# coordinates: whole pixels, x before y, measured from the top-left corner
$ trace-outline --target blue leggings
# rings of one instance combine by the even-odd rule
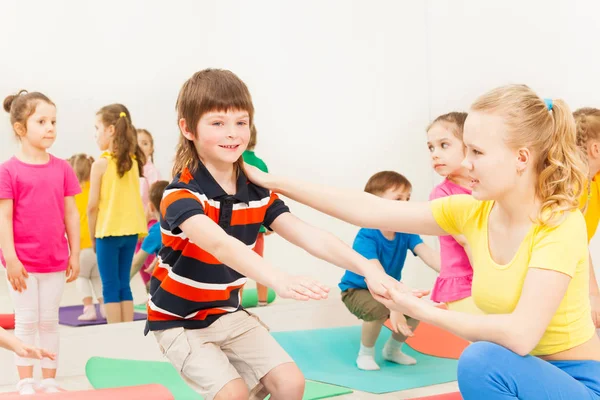
[[[600,362],[594,361],[545,361],[530,355],[523,357],[501,346],[488,342],[477,342],[472,344],[464,351],[459,360],[458,369],[458,384],[464,400],[482,399],[489,400],[506,400],[510,399],[529,400],[600,400]]]
[[[138,235],[131,235],[127,236],[112,236],[96,239],[96,249],[98,266],[103,288],[104,303],[116,303],[124,301],[132,301],[133,298],[130,286],[130,273],[135,250],[138,239]]]

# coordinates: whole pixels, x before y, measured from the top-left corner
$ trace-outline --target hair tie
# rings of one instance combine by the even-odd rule
[[[544,101],[549,111],[552,111],[553,107],[553,101],[554,100],[546,98],[548,99],[544,99]]]
[[[120,119],[121,117],[126,118],[127,114],[125,112],[121,112],[119,115]]]

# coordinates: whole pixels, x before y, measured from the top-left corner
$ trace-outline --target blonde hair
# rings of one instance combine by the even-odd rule
[[[93,157],[83,153],[79,153],[72,156],[67,160],[73,169],[75,173],[80,184],[89,181],[90,179],[91,170],[94,159]]]
[[[575,122],[568,106],[563,100],[553,100],[550,108],[535,92],[525,85],[507,85],[495,89],[479,97],[472,106],[472,110],[501,116],[509,130],[505,142],[512,149],[528,147],[534,156],[535,170],[537,177],[536,194],[543,203],[537,218],[538,223],[551,226],[559,224],[567,212],[578,208],[578,199],[585,184],[587,167],[577,147]]]
[[[463,137],[464,125],[468,114],[464,112],[451,112],[439,116],[427,127],[426,132],[427,132],[435,125],[439,123],[446,125],[452,132],[454,136],[458,139],[462,141]]]
[[[230,71],[217,69],[206,69],[197,72],[185,82],[179,93],[176,105],[178,120],[185,119],[189,130],[193,135],[197,135],[197,125],[202,116],[206,113],[217,111],[241,110],[249,112],[249,126],[253,125],[254,108],[249,90],[243,81]],[[172,173],[173,177],[183,172],[187,168],[192,174],[196,171],[201,161],[192,141],[185,138],[181,132]],[[238,171],[243,170],[243,160],[241,156],[235,163]]]
[[[596,108],[587,107],[576,110],[573,114],[576,124],[577,145],[587,154],[587,145],[590,139],[594,139],[596,140],[600,139],[600,110]]]

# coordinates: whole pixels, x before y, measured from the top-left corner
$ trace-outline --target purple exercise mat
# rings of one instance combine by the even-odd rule
[[[96,311],[98,318],[97,320],[87,321],[80,321],[77,319],[83,312],[83,305],[79,305],[63,307],[59,307],[59,324],[64,325],[77,327],[82,326],[87,326],[105,324],[107,323],[107,320],[101,317],[98,304],[96,304]],[[143,313],[134,313],[134,320],[145,320],[147,316]]]

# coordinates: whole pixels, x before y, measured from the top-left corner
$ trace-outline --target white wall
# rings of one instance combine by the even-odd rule
[[[254,99],[259,139],[257,151],[274,172],[321,182],[362,189],[371,174],[386,168],[404,172],[414,183],[414,197],[424,199],[430,189],[431,178],[421,131],[428,120],[426,85],[425,4],[420,2],[306,1],[299,3],[272,1],[194,1],[162,2],[109,0],[98,3],[67,1],[4,2],[0,7],[0,32],[11,39],[0,43],[3,62],[0,66],[0,92],[2,96],[23,88],[45,92],[58,106],[59,137],[52,151],[65,158],[75,152],[96,152],[93,136],[94,113],[103,105],[121,101],[130,109],[135,126],[149,129],[155,135],[157,163],[164,176],[168,174],[178,136],[174,108],[175,100],[182,83],[196,71],[208,67],[230,68],[248,84]],[[335,286],[341,273],[277,238],[269,237],[266,253],[277,267],[320,277]],[[295,213],[313,224],[333,231],[348,242],[352,241],[356,228],[324,216],[299,205],[291,204]],[[1,124],[0,160],[9,157],[13,149],[9,147],[10,128],[8,122]]]
[[[56,0],[52,2],[11,0],[0,3],[0,97],[22,88],[45,92],[58,104],[59,137],[52,151],[63,158],[77,152],[97,153],[93,139],[94,113],[102,106],[117,101],[128,105],[136,126],[149,129],[155,136],[157,165],[167,177],[178,135],[173,107],[180,86],[193,72],[207,67],[230,68],[247,83],[254,98],[259,139],[257,151],[273,171],[318,182],[361,189],[370,175],[382,169],[394,169],[408,176],[414,184],[413,199],[426,200],[434,178],[428,163],[424,128],[433,116],[455,109],[466,109],[476,96],[497,85],[512,82],[527,82],[543,96],[564,98],[574,107],[600,104],[599,80],[595,50],[600,31],[595,22],[600,6],[596,1],[524,1],[482,2],[474,0],[384,1],[319,1],[287,2],[275,1],[179,1],[175,2],[107,0],[97,3]],[[267,257],[279,267],[320,277],[334,286],[342,272],[312,258],[273,235],[267,239]],[[350,244],[357,229],[293,203],[292,211],[309,222],[332,231]],[[412,285],[427,286],[434,276],[411,258],[405,276]],[[15,149],[5,112],[0,124],[0,161],[9,157]]]
[[[541,97],[562,98],[574,109],[584,106],[600,107],[600,75],[597,71],[600,60],[595,44],[600,35],[600,25],[596,22],[600,11],[600,2],[592,0],[563,1],[559,0],[510,0],[499,2],[468,0],[430,0],[427,7],[428,29],[428,53],[430,69],[429,81],[431,88],[430,106],[432,117],[455,109],[466,110],[477,96],[496,86],[511,83],[524,83],[535,89]],[[600,273],[600,239],[596,238],[591,245],[592,256],[596,261],[596,271]]]

